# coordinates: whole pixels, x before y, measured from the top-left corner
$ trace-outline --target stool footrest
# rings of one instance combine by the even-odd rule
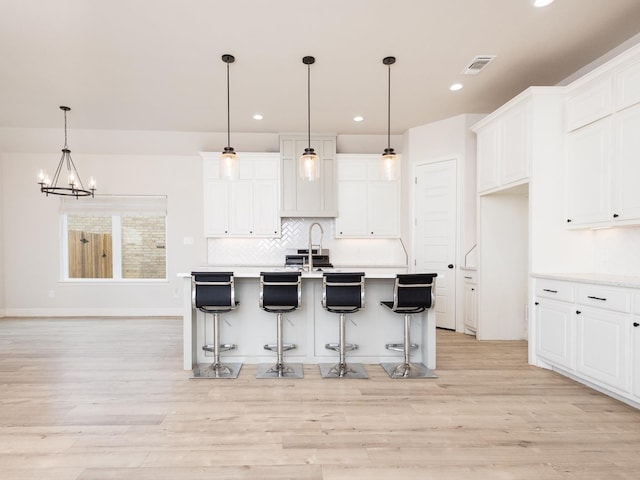
[[[392,344],[386,344],[385,347],[388,350],[396,351],[400,352],[404,352],[404,344],[402,343],[394,343]],[[412,351],[417,349],[420,347],[416,344],[412,343],[410,347]]]
[[[297,348],[296,344],[291,343],[287,343],[282,345],[282,351],[286,351],[290,350],[295,349]],[[265,350],[274,351],[272,352],[277,352],[277,344],[265,344],[264,347]]]
[[[219,347],[219,351],[226,351],[233,350],[237,348],[237,345],[233,344],[221,344]],[[215,353],[215,345],[211,344],[206,344],[202,346],[202,350],[213,353]]]
[[[325,345],[325,349],[332,350],[338,352],[340,351],[340,344],[338,343],[329,343]],[[356,350],[358,349],[358,345],[356,344],[345,344],[345,351],[351,351]]]

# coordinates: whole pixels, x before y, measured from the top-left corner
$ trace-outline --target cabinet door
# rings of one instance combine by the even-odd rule
[[[614,152],[613,172],[614,177],[613,190],[613,221],[634,220],[640,219],[640,189],[638,183],[640,176],[640,104],[616,115],[614,121],[614,127],[616,134]]]
[[[204,210],[205,220],[204,222],[205,236],[214,236],[227,235],[229,232],[229,204],[228,200],[229,192],[229,182],[224,180],[206,179],[204,185]]]
[[[615,109],[620,110],[640,102],[640,60],[636,60],[635,62],[617,72],[614,77]]]
[[[301,180],[298,175],[298,158],[308,146],[308,138],[304,136],[280,137],[282,170],[282,207],[281,216],[326,217],[335,217],[337,213],[335,194],[335,137],[321,137],[311,136],[311,146],[320,158],[321,164],[321,175],[319,180],[313,181]]]
[[[499,185],[499,174],[498,170],[501,154],[501,125],[498,120],[488,125],[478,132],[477,139],[477,188],[479,192],[495,188]]]
[[[278,184],[271,180],[255,180],[253,186],[253,234],[257,236],[272,236],[280,234],[280,219],[278,214],[279,198]]]
[[[577,353],[576,370],[590,379],[619,389],[625,392],[629,392],[630,340],[631,316],[578,305],[576,313]]]
[[[539,298],[537,308],[536,355],[555,365],[557,365],[570,369],[574,369],[574,355],[573,340],[574,336],[573,319],[573,315],[574,305],[567,302],[561,302]]]
[[[367,191],[368,223],[368,234],[377,237],[395,237],[399,236],[400,221],[399,196],[399,186],[398,182],[379,181],[369,183]]]
[[[500,183],[503,185],[519,181],[528,178],[529,174],[529,164],[531,148],[530,141],[530,127],[531,103],[527,102],[514,108],[510,111],[506,113],[502,119],[503,125],[503,133],[502,168],[500,174]]]
[[[607,118],[578,130],[571,132],[568,136],[567,169],[567,220],[569,226],[598,223],[608,221],[610,217],[610,189],[611,121]]]
[[[477,298],[476,285],[471,282],[465,282],[463,289],[463,319],[465,328],[470,330],[475,333],[477,330]]]
[[[603,76],[592,80],[576,89],[570,93],[566,103],[567,119],[567,130],[572,131],[588,124],[596,121],[608,115],[612,112],[612,82],[610,73]]]
[[[364,181],[340,181],[338,185],[338,197],[339,207],[338,216],[336,219],[336,236],[350,236],[363,237],[368,235],[367,228],[367,183]]]
[[[640,316],[636,316],[633,318],[632,339],[633,373],[633,393],[640,401]],[[640,295],[636,296],[640,298]]]
[[[230,188],[230,207],[229,230],[230,234],[235,235],[253,235],[253,188],[251,180],[237,180],[229,182]]]

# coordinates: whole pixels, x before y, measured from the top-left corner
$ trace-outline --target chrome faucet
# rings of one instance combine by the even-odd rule
[[[308,248],[308,271],[311,272],[313,271],[313,256],[312,252],[313,250],[312,235],[312,231],[314,226],[319,226],[321,234],[320,237],[320,243],[318,247],[319,254],[322,248],[323,229],[321,223],[315,222],[310,225],[309,229]]]

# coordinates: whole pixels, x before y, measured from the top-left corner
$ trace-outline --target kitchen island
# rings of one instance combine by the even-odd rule
[[[392,312],[379,304],[393,299],[394,280],[397,274],[407,273],[407,268],[353,268],[327,268],[326,272],[365,272],[365,303],[363,309],[347,316],[346,342],[358,344],[358,349],[347,353],[347,361],[373,364],[402,360],[402,354],[385,349],[386,343],[403,343],[403,316]],[[192,269],[196,272],[234,272],[236,297],[240,304],[237,309],[221,316],[220,337],[222,342],[236,344],[238,349],[222,353],[222,361],[254,364],[275,361],[275,354],[263,349],[264,345],[276,341],[276,319],[274,314],[266,312],[259,308],[259,272],[292,271],[288,269],[273,267],[222,267],[204,266]],[[302,306],[296,311],[286,314],[284,324],[284,342],[297,344],[297,349],[285,352],[285,360],[310,364],[337,362],[337,352],[325,349],[325,344],[338,342],[338,315],[325,311],[321,304],[323,271],[306,272],[302,273]],[[192,274],[180,274],[183,279],[183,329],[184,343],[183,368],[190,371],[197,363],[212,363],[211,353],[202,350],[202,345],[212,342],[211,315],[207,315],[206,322],[203,313],[192,307]],[[430,369],[436,368],[435,309],[431,308],[422,314],[414,315],[411,332],[412,342],[420,345],[419,349],[412,354],[412,361],[424,363]]]

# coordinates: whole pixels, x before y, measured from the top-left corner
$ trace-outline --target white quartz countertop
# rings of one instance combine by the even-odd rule
[[[621,287],[636,288],[640,288],[640,277],[638,276],[615,275],[611,274],[585,273],[534,273],[530,276],[537,278],[584,283],[596,284]]]
[[[398,274],[403,274],[408,273],[407,267],[346,267],[342,268],[324,268],[319,271],[308,272],[302,271],[302,278],[322,278],[323,273],[358,272],[364,272],[365,277],[383,279],[389,279],[394,278]],[[192,269],[192,272],[233,272],[235,278],[259,278],[261,272],[296,272],[296,269],[268,266],[220,266],[204,265]],[[191,272],[187,273],[178,273],[179,277],[191,276]]]

